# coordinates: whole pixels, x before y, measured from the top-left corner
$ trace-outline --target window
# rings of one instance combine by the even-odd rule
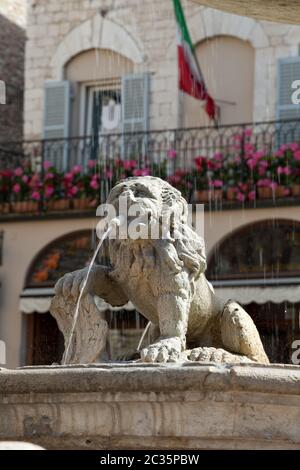
[[[274,278],[300,276],[300,223],[283,220],[269,220],[256,223],[237,231],[218,245],[215,249],[210,259],[208,271],[208,277],[213,280],[231,279]]]
[[[117,82],[115,86],[95,86],[87,88],[86,117],[86,122],[85,135],[95,135],[120,132],[122,129],[121,102],[121,84]]]

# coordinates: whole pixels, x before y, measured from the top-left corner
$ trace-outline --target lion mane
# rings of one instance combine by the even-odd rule
[[[113,268],[112,276],[119,280],[125,279],[130,274],[135,276],[150,273],[158,263],[167,263],[169,272],[176,274],[185,269],[189,272],[191,279],[196,279],[206,270],[206,264],[204,240],[199,236],[188,222],[188,206],[186,201],[178,190],[173,187],[167,182],[155,177],[148,176],[129,178],[121,181],[114,187],[109,196],[107,202],[114,205],[117,210],[119,197],[126,191],[131,191],[134,197],[147,203],[147,198],[151,198],[151,207],[156,206],[152,214],[160,228],[166,220],[170,229],[168,238],[161,237],[153,239],[131,241],[115,239],[109,240],[110,257]],[[124,266],[128,266],[127,271]]]

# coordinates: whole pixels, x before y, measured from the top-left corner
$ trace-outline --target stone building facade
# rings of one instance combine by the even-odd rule
[[[5,141],[12,141],[21,140],[23,135],[23,107],[24,73],[25,45],[26,37],[25,31],[26,17],[26,4],[25,0],[2,0],[0,6],[0,80],[5,82],[6,95],[5,104],[0,104],[0,140]]]
[[[124,61],[117,74],[150,73],[149,120],[151,129],[174,128],[178,126],[195,126],[207,124],[204,113],[199,110],[199,105],[186,98],[183,107],[178,93],[177,78],[176,31],[171,1],[148,0],[141,2],[134,0],[67,0],[63,3],[56,0],[50,2],[30,0],[28,20],[25,75],[26,79],[25,108],[25,137],[38,139],[43,135],[44,91],[46,81],[68,80],[74,60],[81,61],[77,68],[85,69],[85,76],[72,76],[72,101],[73,111],[82,116],[85,110],[79,108],[82,104],[81,86],[99,79],[113,79],[112,68]],[[278,59],[298,58],[298,46],[300,42],[300,27],[296,26],[259,21],[206,8],[187,0],[182,2],[192,37],[208,87],[221,109],[221,123],[271,120],[278,117]],[[78,124],[73,134],[82,135],[86,130]],[[104,56],[108,52],[117,56],[107,61]],[[86,54],[93,50],[93,59],[89,61]],[[115,64],[110,68],[109,63]]]

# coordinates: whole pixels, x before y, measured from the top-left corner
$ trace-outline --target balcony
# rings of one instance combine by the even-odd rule
[[[298,204],[300,200],[300,120],[290,120],[228,126],[154,131],[146,133],[121,134],[78,137],[69,139],[14,142],[1,142],[0,147],[0,218],[43,216],[92,212],[100,202],[105,200],[110,190],[119,179],[131,176],[153,175],[165,179],[182,192],[189,202],[207,203],[211,209],[267,206],[276,204],[285,205]]]

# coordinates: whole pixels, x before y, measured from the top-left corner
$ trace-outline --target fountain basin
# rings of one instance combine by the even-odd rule
[[[133,363],[103,363],[98,365],[30,367],[14,370],[0,369],[0,439],[31,442],[47,449],[258,449],[300,449],[300,367],[289,365],[269,365],[249,364],[233,365],[199,364],[195,363],[156,365]]]

